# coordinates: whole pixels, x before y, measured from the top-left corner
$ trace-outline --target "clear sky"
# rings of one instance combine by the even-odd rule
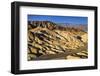
[[[57,23],[65,23],[78,24],[88,24],[88,17],[84,17],[72,16],[58,16],[44,15],[28,15],[28,21],[51,21]]]

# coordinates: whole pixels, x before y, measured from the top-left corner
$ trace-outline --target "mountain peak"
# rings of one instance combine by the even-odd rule
[[[28,25],[32,25],[30,26],[34,28],[39,27],[51,29],[54,29],[55,28],[57,24],[54,23],[50,21],[28,21]]]

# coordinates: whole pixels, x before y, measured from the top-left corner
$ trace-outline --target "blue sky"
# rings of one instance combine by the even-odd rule
[[[84,17],[72,16],[58,16],[44,15],[28,15],[28,21],[51,21],[57,23],[65,23],[78,24],[88,24],[88,17]]]

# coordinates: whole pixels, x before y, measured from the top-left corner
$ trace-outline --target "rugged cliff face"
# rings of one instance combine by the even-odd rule
[[[47,59],[73,59],[88,58],[87,47],[87,41],[88,43],[87,37],[88,39],[87,34],[88,36],[87,32],[86,32],[81,29],[72,27],[66,27],[58,25],[55,23],[48,21],[29,21],[28,24],[28,58],[29,62],[30,60]]]

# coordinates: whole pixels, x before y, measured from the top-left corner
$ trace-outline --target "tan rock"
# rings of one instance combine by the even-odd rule
[[[66,57],[66,59],[80,59],[80,57],[77,57],[69,55],[69,56]]]
[[[85,34],[80,37],[82,37],[82,41],[86,43],[88,42],[88,34]]]

